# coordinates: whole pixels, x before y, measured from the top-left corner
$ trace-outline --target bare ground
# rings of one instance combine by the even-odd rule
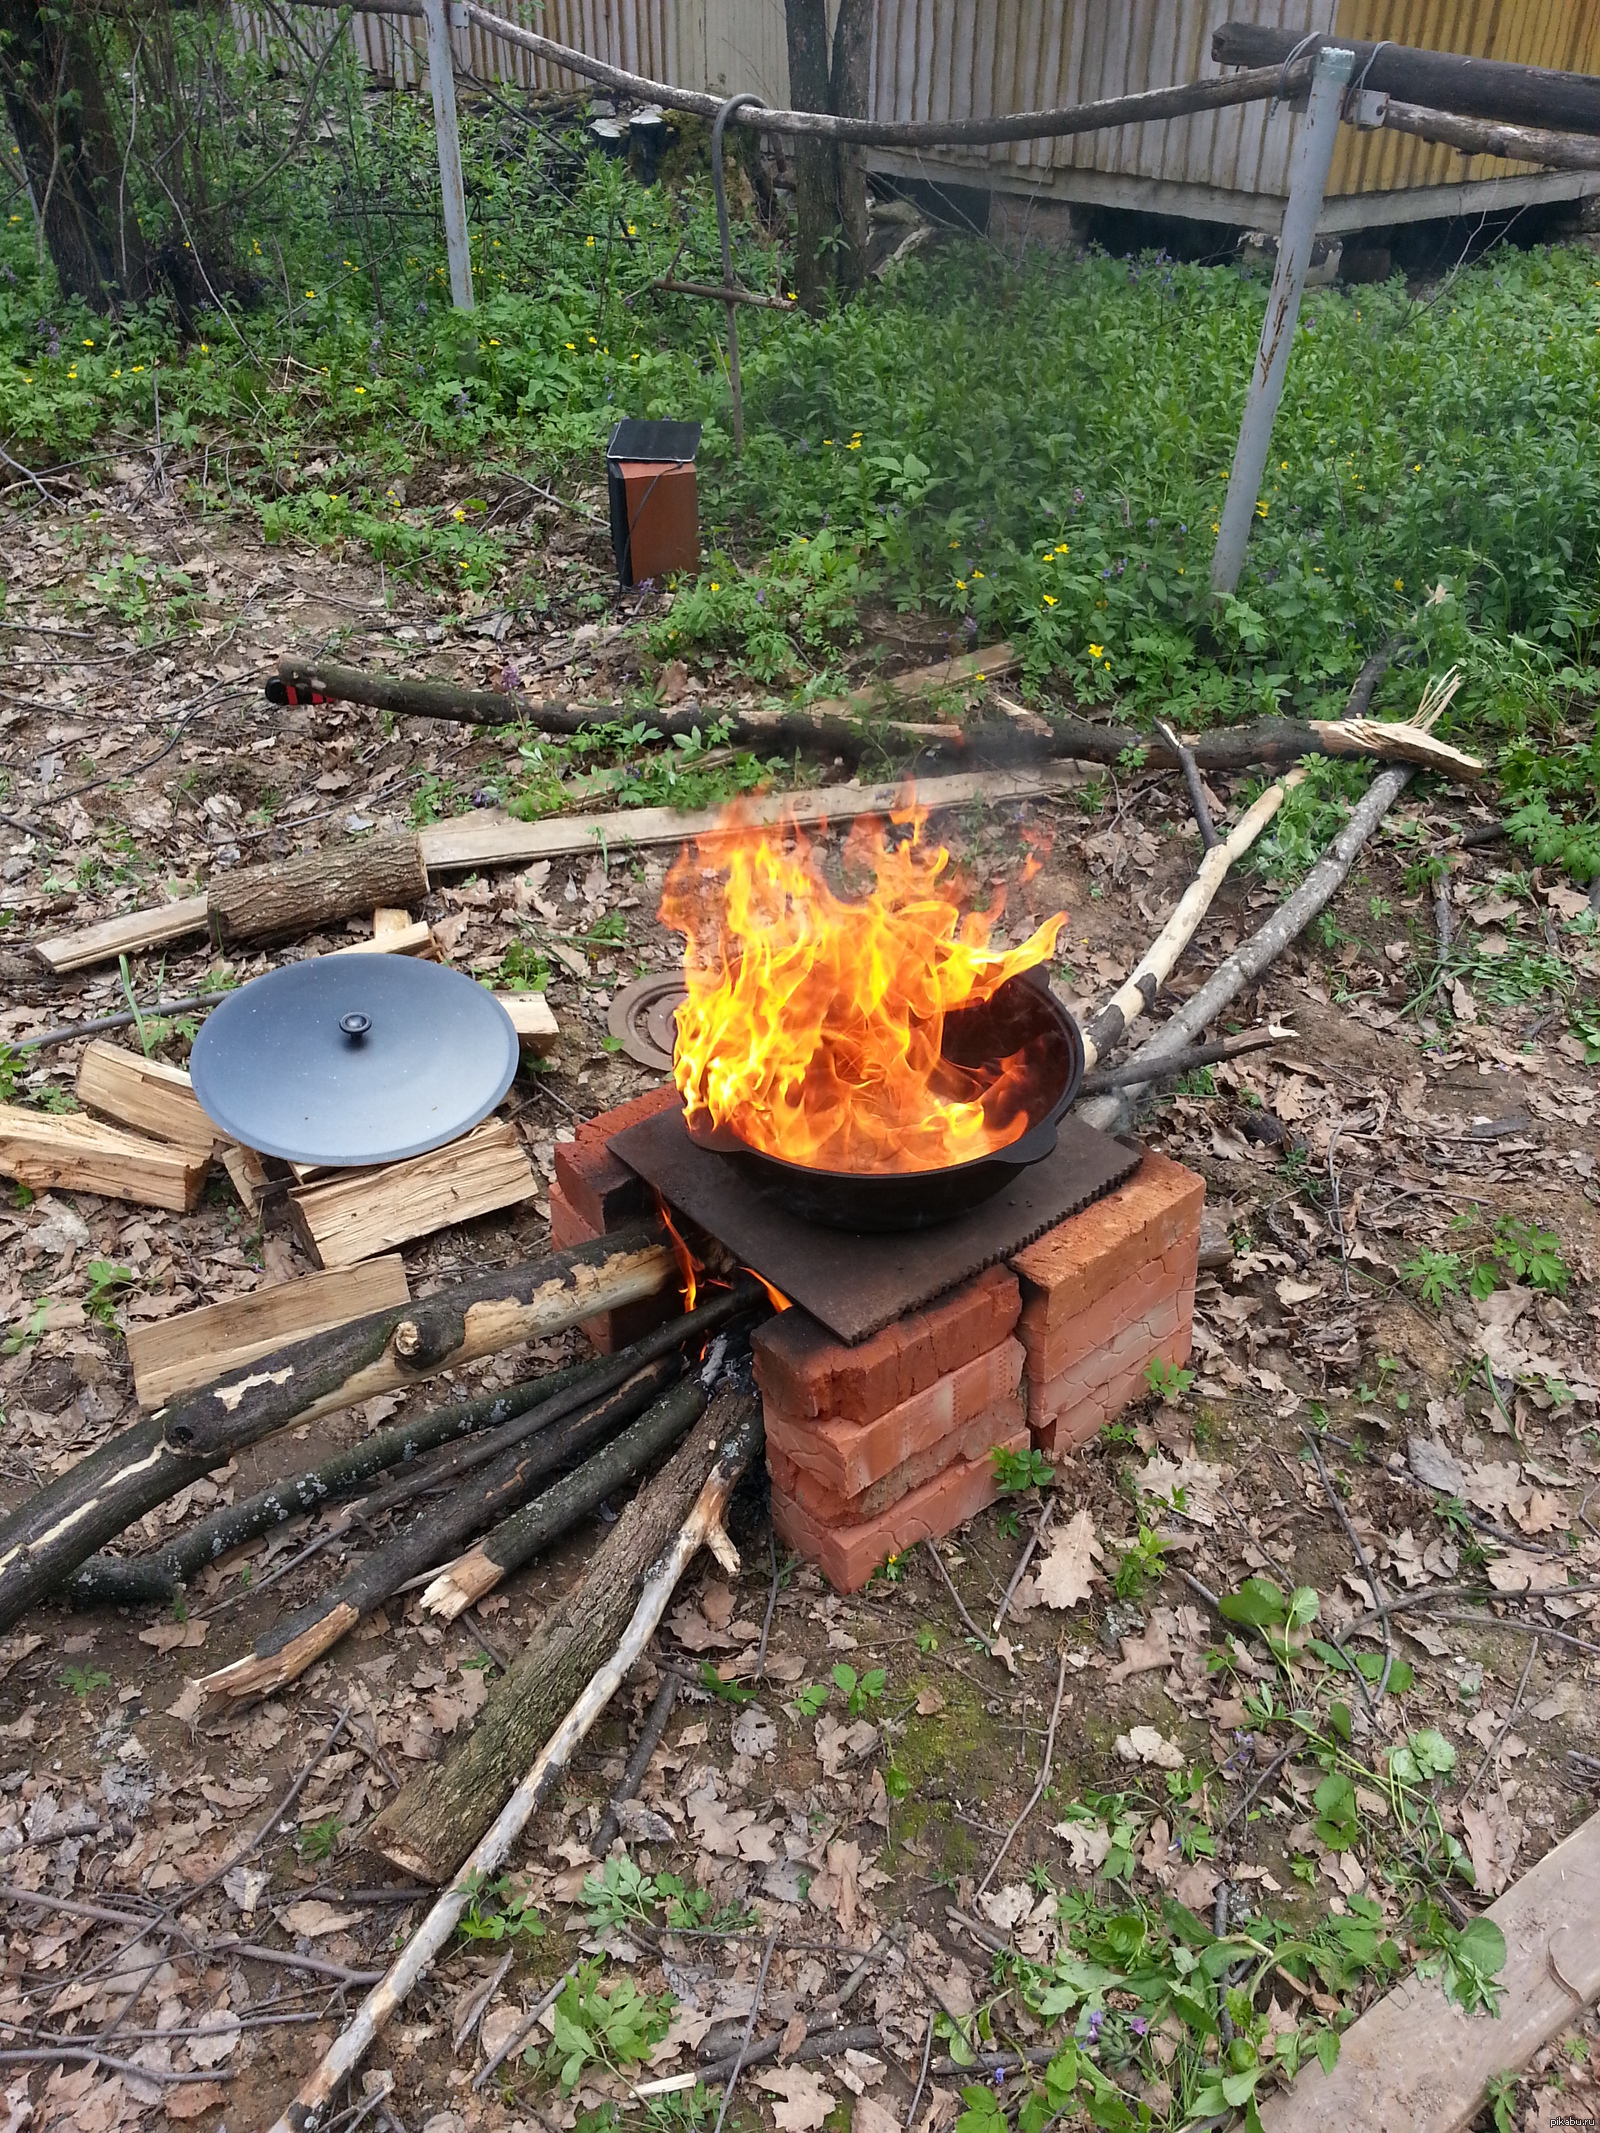
[[[1042,1890],[1088,1886],[1092,1862],[1066,1816],[1087,1795],[1121,1794],[1137,1822],[1134,1886],[1206,1908],[1217,1867],[1178,1848],[1179,1829],[1222,1828],[1216,1861],[1262,1910],[1318,1916],[1369,1889],[1396,1919],[1380,1811],[1355,1851],[1333,1851],[1313,1832],[1297,1765],[1238,1810],[1270,1752],[1257,1713],[1276,1672],[1259,1640],[1233,1641],[1205,1601],[1258,1572],[1318,1589],[1323,1627],[1381,1651],[1359,1566],[1300,1433],[1310,1423],[1384,1591],[1437,1596],[1392,1618],[1415,1685],[1356,1727],[1368,1750],[1434,1726],[1461,1757],[1444,1811],[1492,1891],[1594,1809],[1600,1570],[1595,1079],[1554,998],[1419,1017],[1406,1004],[1432,963],[1433,902],[1406,890],[1406,867],[1486,812],[1437,787],[1408,795],[1333,907],[1336,937],[1303,941],[1232,1019],[1289,1019],[1296,1039],[1160,1105],[1147,1136],[1204,1174],[1237,1253],[1200,1285],[1193,1386],[1133,1413],[1058,1475],[1058,1526],[1087,1506],[1104,1559],[1088,1599],[1056,1611],[1023,1584],[997,1659],[970,1640],[925,1556],[840,1601],[805,1567],[780,1562],[764,1677],[739,1709],[695,1685],[704,1661],[751,1682],[772,1572],[760,1503],[741,1507],[742,1577],[692,1571],[651,1662],[595,1734],[517,1862],[546,1934],[458,1943],[373,2056],[395,2086],[366,2122],[416,2128],[569,2126],[627,2088],[591,2065],[569,2096],[515,2058],[478,2091],[484,2051],[596,1935],[579,1902],[591,1836],[664,1663],[691,1676],[644,1788],[635,1862],[706,1890],[726,1938],[606,1932],[612,1970],[678,2002],[660,2073],[744,2026],[766,1930],[779,1929],[757,2035],[807,2011],[898,1921],[906,1954],[881,1955],[854,2006],[880,2043],[777,2096],[744,2084],[734,2110],[801,2129],[853,2089],[860,2128],[906,2114],[931,2010],[986,2002],[993,1942],[1045,1961],[1057,1937]],[[182,1619],[41,1609],[0,1644],[4,2072],[13,2127],[265,2126],[423,1908],[361,1844],[373,1811],[469,1723],[497,1669],[591,1549],[585,1532],[447,1630],[392,1602],[283,1698],[231,1718],[198,1714],[184,1686],[325,1585],[370,1537],[358,1522],[261,1591],[344,1514],[284,1529],[204,1575]],[[122,1006],[118,972],[45,980],[24,943],[314,840],[469,804],[504,747],[467,729],[263,704],[258,679],[284,649],[324,648],[394,668],[606,696],[638,655],[572,604],[605,570],[589,532],[542,548],[546,616],[439,599],[351,560],[265,548],[235,520],[191,516],[130,480],[9,525],[0,729],[4,766],[5,1040]],[[188,1219],[57,1192],[0,1211],[0,1318],[15,1337],[0,1368],[0,1491],[10,1505],[133,1416],[121,1328],[309,1270],[287,1234],[257,1235],[223,1180]],[[1192,870],[1197,850],[1176,780],[1146,777],[940,825],[976,888],[1010,887],[1008,926],[1066,907],[1060,989],[1092,1003],[1124,976]],[[620,912],[627,938],[577,971],[553,955],[548,992],[563,1032],[554,1072],[518,1083],[511,1110],[544,1178],[557,1137],[649,1082],[602,1043],[612,988],[676,955],[653,915],[664,855],[553,867],[537,887],[554,927],[511,877],[443,886],[426,911],[459,966],[490,973],[514,938],[538,945]],[[1593,997],[1595,940],[1571,929],[1572,892],[1537,876],[1505,896],[1506,846],[1457,855],[1456,923],[1555,955]],[[1484,1250],[1504,1217],[1555,1233],[1569,1278],[1561,1297],[1523,1285],[1426,1304],[1399,1271],[1422,1250]],[[391,1401],[262,1443],[146,1520],[136,1545],[365,1431]],[[978,1518],[944,1554],[970,1614],[991,1622],[1038,1510],[1032,1495]],[[407,1251],[413,1289],[540,1248],[544,1201]],[[1541,2058],[1516,2105],[1532,2125],[1596,2103],[1593,2021]],[[1230,882],[1172,988],[1181,996],[1276,900],[1253,875]],[[189,943],[132,969],[141,1001],[202,989],[213,957]],[[794,1697],[839,1664],[884,1673],[881,1696],[801,1718]],[[1142,1517],[1165,1541],[1165,1569],[1120,1600],[1109,1579]],[[1037,1777],[1065,1654],[1052,1782],[981,1898],[978,1888]],[[1434,1440],[1463,1477],[1455,1512],[1413,1472],[1412,1438]],[[1201,1776],[1192,1797],[1126,1753],[1141,1726]],[[30,1097],[71,1090],[76,1044],[27,1063]],[[575,1336],[469,1374],[492,1384],[578,1351]],[[145,559],[149,593],[96,591],[109,552]],[[346,1711],[346,1727],[285,1819],[268,1815]],[[453,2043],[463,2013],[509,1948],[512,1960],[478,2027]],[[185,1894],[261,1830],[240,1871],[186,1907]],[[908,664],[938,643],[898,619],[888,656]],[[1032,2044],[1042,2025],[1008,1999],[1001,2033]],[[709,710],[739,694],[734,676],[695,675]],[[152,564],[185,572],[194,602],[179,613]],[[954,2112],[956,2081],[934,2076],[935,2125]],[[96,2039],[99,2063],[57,2059],[66,2038]],[[1533,1592],[1558,1563],[1576,1579],[1568,1595]],[[102,1304],[97,1261],[133,1272]]]

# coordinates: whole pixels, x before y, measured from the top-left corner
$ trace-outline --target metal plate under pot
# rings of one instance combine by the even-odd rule
[[[488,1115],[510,1087],[519,1061],[518,1037],[508,1014],[488,991],[457,970],[405,956],[327,955],[286,966],[246,984],[213,1011],[192,1048],[190,1069],[196,1098],[219,1131],[260,1153],[299,1163],[345,1167],[371,1165],[418,1155],[450,1142]]]

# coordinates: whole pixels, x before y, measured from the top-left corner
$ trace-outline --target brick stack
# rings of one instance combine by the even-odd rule
[[[763,1395],[775,1527],[783,1540],[821,1567],[838,1591],[855,1591],[892,1554],[957,1527],[997,1495],[993,1450],[1022,1451],[1030,1441],[1021,1389],[1025,1350],[1013,1335],[1022,1302],[1017,1280],[1004,1268],[992,1268],[855,1346],[845,1346],[798,1308],[761,1326],[754,1338],[756,1378]]]
[[[1070,1454],[1148,1389],[1145,1372],[1154,1357],[1177,1367],[1189,1354],[1204,1180],[1154,1151],[1147,1151],[1139,1170],[1115,1191],[1013,1256],[1023,1300],[1018,1329],[1026,1354],[1028,1408],[1034,1443],[1048,1455]]]
[[[578,1126],[574,1141],[555,1144],[555,1181],[550,1192],[551,1247],[562,1249],[608,1233],[653,1213],[652,1193],[643,1180],[610,1153],[607,1139],[678,1101],[676,1088],[670,1082]],[[583,1323],[583,1330],[599,1352],[611,1353],[659,1325],[682,1309],[677,1290],[670,1288],[657,1297],[644,1298]]]

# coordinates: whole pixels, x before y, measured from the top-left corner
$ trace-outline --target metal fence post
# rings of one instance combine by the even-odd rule
[[[1279,241],[1276,264],[1211,568],[1211,591],[1218,596],[1233,592],[1240,576],[1259,494],[1341,116],[1343,98],[1354,67],[1354,53],[1341,47],[1322,47],[1316,57],[1303,133],[1297,149]]]
[[[454,64],[450,33],[448,0],[423,0],[426,23],[428,59],[440,172],[442,202],[453,305],[459,310],[470,312],[475,309],[454,85]]]

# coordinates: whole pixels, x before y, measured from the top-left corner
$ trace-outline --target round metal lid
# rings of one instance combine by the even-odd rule
[[[397,955],[361,954],[316,957],[275,970],[243,986],[214,1010],[193,1044],[190,1067],[195,1096],[219,1130],[260,1153],[299,1163],[346,1167],[383,1163],[420,1154],[449,1142],[486,1117],[510,1087],[520,1048],[512,1020],[493,995],[466,975],[442,965]]]

